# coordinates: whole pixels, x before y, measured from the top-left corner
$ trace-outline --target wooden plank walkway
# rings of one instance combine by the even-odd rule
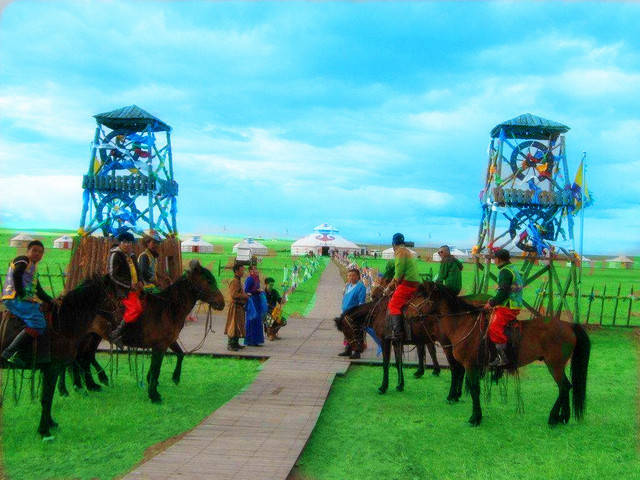
[[[303,319],[292,319],[281,331],[282,340],[268,342],[262,348],[248,347],[237,353],[227,351],[223,315],[216,315],[214,319],[215,336],[210,334],[200,352],[222,355],[268,357],[256,379],[246,390],[218,409],[180,440],[125,476],[129,480],[151,479],[156,480],[181,479],[234,479],[238,480],[271,479],[286,479],[302,451],[312,432],[336,374],[344,374],[349,366],[349,360],[335,355],[340,351],[342,337],[335,327],[333,319],[340,311],[343,282],[335,265],[331,262],[323,274],[317,290],[315,307],[309,316]],[[187,349],[198,344],[203,334],[203,320],[185,326],[180,339]],[[375,348],[369,348],[364,358],[370,361],[376,359]]]

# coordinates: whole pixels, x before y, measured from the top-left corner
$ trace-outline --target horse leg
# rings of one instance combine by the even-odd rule
[[[172,377],[173,382],[178,385],[180,381],[182,364],[184,356],[184,352],[178,343],[174,342],[169,348],[176,353],[176,359],[177,359],[175,368]]]
[[[413,374],[415,378],[420,378],[424,375],[425,367],[424,368],[425,362],[425,344],[416,342],[416,347],[418,358],[418,362],[419,362],[417,371]]]
[[[101,391],[101,386],[94,381],[91,371],[91,354],[87,354],[82,360],[81,366],[84,372],[85,384],[89,391]]]
[[[393,342],[393,347],[395,355],[396,366],[398,375],[398,384],[395,389],[400,392],[404,390],[403,362],[403,343],[398,341]]]
[[[152,402],[153,403],[160,403],[162,400],[160,395],[157,390],[159,374],[164,356],[164,351],[154,349],[152,353],[151,363],[149,371],[148,380],[149,378],[148,387],[148,395]]]
[[[73,382],[74,387],[77,391],[82,389],[82,381],[80,371],[80,359],[76,358],[71,367]]]
[[[477,367],[472,367],[470,368],[466,368],[467,374],[467,384],[473,403],[473,407],[472,414],[468,422],[473,426],[477,426],[480,425],[482,417],[482,412],[480,402],[480,376]]]
[[[447,398],[447,402],[451,404],[459,402],[462,392],[462,384],[464,377],[464,367],[451,356],[449,360],[450,367],[451,373],[451,381],[449,394]]]
[[[378,390],[380,394],[385,394],[388,388],[389,376],[389,369],[391,349],[391,341],[388,339],[383,339],[382,343],[383,351],[383,380],[381,385]]]
[[[99,363],[96,358],[96,353],[99,345],[102,339],[99,335],[92,334],[91,336],[92,338],[89,343],[87,357],[89,365],[88,368],[89,370],[92,365],[94,367],[98,376],[99,381],[104,385],[109,385],[109,380],[107,375],[105,371]]]
[[[109,385],[109,379],[105,371],[98,361],[96,359],[94,354],[90,364],[92,366],[96,369],[99,381],[104,385]]]
[[[58,381],[58,391],[60,395],[65,397],[69,396],[69,393],[66,384],[66,367],[62,366],[60,370],[60,373]]]
[[[432,342],[428,342],[426,346],[428,350],[434,367],[432,373],[433,376],[439,376],[440,374],[441,368],[438,361],[436,351],[435,344]]]
[[[571,385],[564,371],[564,366],[555,365],[545,359],[548,368],[558,386],[559,394],[550,412],[548,423],[550,426],[554,426],[560,423],[566,424],[570,418],[570,413],[569,394],[571,387]]]
[[[43,367],[43,380],[41,402],[41,417],[38,431],[44,440],[52,440],[53,438],[50,432],[51,428],[57,427],[57,423],[53,419],[51,415],[51,410],[53,398],[55,392],[55,388],[58,375],[58,367],[53,365],[51,362]]]

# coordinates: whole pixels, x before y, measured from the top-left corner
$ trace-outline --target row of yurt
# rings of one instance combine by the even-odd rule
[[[9,245],[12,247],[22,248],[26,248],[30,242],[36,239],[30,235],[24,233],[20,233],[10,239]],[[62,249],[72,249],[73,239],[70,235],[64,235],[54,240],[53,244],[53,248]]]
[[[250,256],[265,256],[269,253],[267,247],[251,238],[247,238],[240,242],[235,244],[232,250],[235,254],[241,253],[250,252]]]
[[[395,257],[393,248],[392,247],[382,251],[382,258],[385,259],[394,259]],[[417,257],[417,253],[413,250],[409,248],[409,251],[413,257]]]
[[[181,242],[181,252],[204,253],[213,253],[214,248],[212,244],[201,239],[201,236],[195,234],[191,239],[187,240]]]
[[[314,232],[294,242],[291,247],[291,256],[302,256],[311,253],[318,256],[322,255],[327,256],[335,254],[341,255],[361,252],[361,248],[356,244],[337,234],[338,230],[331,225],[325,223],[314,227]]]
[[[468,251],[464,251],[457,248],[451,248],[450,251],[451,255],[463,261],[471,257],[471,255]],[[442,260],[440,256],[436,251],[432,256],[432,260],[436,262],[440,262]]]

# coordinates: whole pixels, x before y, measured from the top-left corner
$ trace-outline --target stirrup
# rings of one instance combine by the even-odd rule
[[[20,357],[19,352],[15,352],[8,358],[1,357],[5,360],[5,361],[13,365],[17,368],[23,369],[27,367],[27,365]]]

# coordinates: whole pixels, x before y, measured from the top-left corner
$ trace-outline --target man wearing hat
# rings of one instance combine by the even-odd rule
[[[402,309],[412,297],[417,289],[420,281],[417,269],[416,260],[405,245],[404,235],[400,233],[395,233],[392,239],[392,246],[394,251],[395,263],[395,268],[394,277],[390,284],[386,287],[386,293],[393,290],[393,294],[388,304],[388,312],[389,316],[388,325],[390,332],[392,341],[398,341],[402,340],[403,334],[403,322]],[[405,328],[405,341],[410,341],[410,328]]]
[[[456,258],[451,254],[449,246],[443,244],[437,252],[441,259],[439,272],[437,276],[436,283],[440,284],[448,288],[450,292],[457,296],[460,293],[462,284],[462,273],[463,265],[461,261]]]
[[[143,237],[143,244],[146,248],[138,257],[138,265],[144,290],[153,293],[157,293],[160,289],[159,283],[165,286],[169,283],[167,278],[159,278],[157,267],[158,259],[159,255],[158,248],[162,240],[155,231],[151,230]]]
[[[510,263],[510,253],[505,249],[500,249],[495,254],[495,262],[499,270],[497,294],[485,304],[485,309],[493,309],[492,317],[489,325],[488,332],[489,339],[495,344],[497,354],[495,359],[489,363],[489,367],[501,367],[507,365],[506,346],[508,340],[504,332],[505,327],[512,321],[516,320],[523,303],[522,291],[524,283],[520,274],[514,265]]]
[[[351,263],[347,269],[347,283],[344,288],[342,306],[342,313],[353,307],[365,303],[366,297],[366,288],[361,280],[360,271],[357,264]],[[345,350],[338,356],[348,356],[354,359],[360,358],[360,352],[353,352],[350,345],[345,338],[344,342]]]
[[[110,340],[120,348],[123,348],[122,339],[122,333],[123,329],[126,324],[135,322],[142,312],[143,308],[138,294],[142,290],[143,284],[140,280],[140,275],[133,251],[133,247],[135,240],[133,236],[130,232],[122,232],[117,238],[119,244],[110,250],[108,265],[108,275],[115,286],[117,297],[125,307],[123,318],[119,326],[111,332]]]

